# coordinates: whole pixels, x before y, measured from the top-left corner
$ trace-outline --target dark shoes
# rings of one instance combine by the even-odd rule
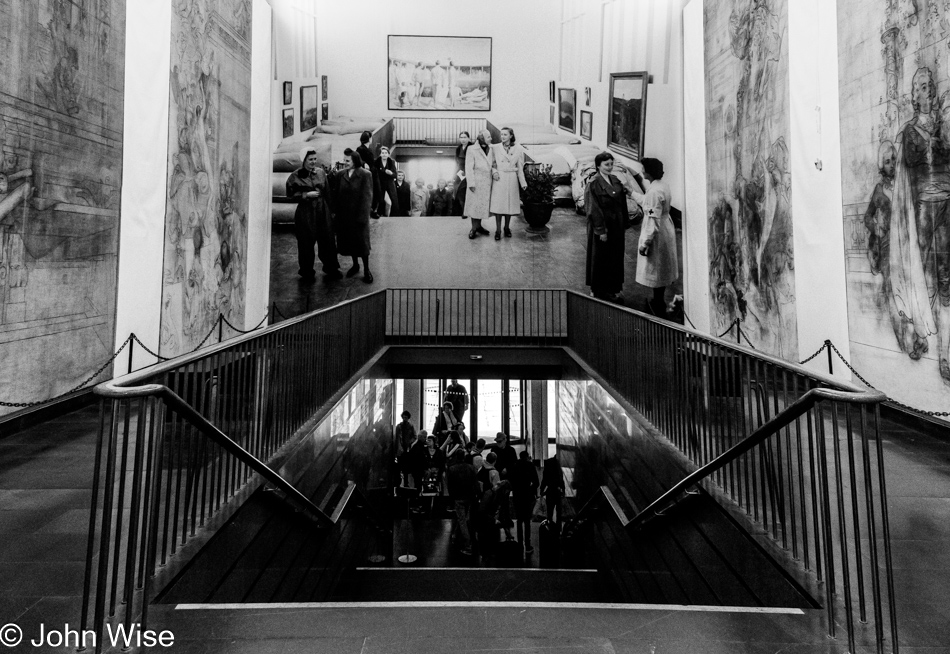
[[[512,235],[512,233],[510,229],[506,227],[504,229],[504,236],[507,237],[511,237]]]
[[[361,269],[360,265],[358,264],[353,266],[346,272],[346,277],[352,277],[359,273]]]
[[[498,241],[501,240],[501,236],[499,232],[496,232],[494,236],[494,240]]]
[[[480,226],[476,229],[477,234],[486,235],[490,235],[490,232],[486,229]]]
[[[371,283],[375,280],[371,272],[366,272],[362,278],[362,280],[366,283]]]
[[[370,215],[371,218],[374,219],[378,219],[381,217],[380,216],[376,211],[372,211]]]
[[[475,239],[478,233],[474,229],[469,232],[468,237],[470,239]]]

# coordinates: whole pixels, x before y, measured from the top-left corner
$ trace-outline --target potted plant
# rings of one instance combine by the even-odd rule
[[[530,233],[539,234],[547,233],[550,229],[546,226],[550,219],[554,206],[555,185],[551,164],[527,163],[524,170],[527,185],[522,194],[523,214],[529,225],[526,231]]]

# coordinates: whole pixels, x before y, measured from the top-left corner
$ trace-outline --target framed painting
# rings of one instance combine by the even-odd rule
[[[300,130],[303,131],[317,127],[318,117],[317,86],[301,86],[300,93]]]
[[[322,99],[324,102],[328,101],[328,79],[326,75],[323,75],[321,79]]]
[[[585,139],[590,140],[592,139],[592,112],[584,110],[580,110],[580,136]]]
[[[553,104],[555,101],[555,87],[556,89],[555,81],[549,81],[549,101]]]
[[[492,39],[487,37],[427,36],[389,35],[388,40],[388,110],[473,111],[489,111],[491,106]]]
[[[552,126],[556,124],[555,121],[555,107],[552,103],[549,108],[550,111],[549,122]]]
[[[282,120],[283,130],[282,134],[284,139],[293,136],[294,132],[294,108],[287,108],[283,110]]]
[[[321,107],[321,121],[324,122],[329,120],[329,116],[328,103],[323,103]]]
[[[283,82],[283,105],[290,105],[292,102],[292,91],[293,83],[289,81]]]
[[[608,149],[636,160],[641,160],[644,145],[646,101],[647,97],[648,72],[614,73],[610,75],[610,87],[608,129]]]
[[[558,93],[558,126],[562,129],[572,132],[576,132],[575,123],[576,89],[559,88]]]
[[[591,105],[591,88],[589,87],[585,87],[585,106],[590,107]]]

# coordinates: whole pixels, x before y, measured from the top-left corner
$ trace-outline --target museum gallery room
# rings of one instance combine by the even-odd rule
[[[487,0],[471,5],[445,0],[39,0],[0,2],[0,646],[19,652],[113,651],[407,653],[499,651],[665,654],[806,653],[950,654],[950,4],[936,0]]]

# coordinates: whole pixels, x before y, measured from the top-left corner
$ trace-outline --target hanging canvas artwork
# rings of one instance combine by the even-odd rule
[[[753,347],[790,360],[797,360],[798,348],[790,186],[787,15],[787,0],[726,0],[704,4],[707,178],[711,328],[716,335],[726,331],[737,318]]]
[[[489,37],[456,37],[392,35],[388,38],[388,109],[395,110],[487,111],[491,108],[492,41]]]
[[[221,314],[236,328],[244,328],[249,158],[251,45],[250,40],[251,0],[186,0],[173,3],[171,33],[172,43],[168,174],[160,348],[162,356],[173,356],[193,350],[211,332]]]
[[[300,88],[300,130],[303,131],[316,127],[318,123],[318,109],[317,86],[305,86]]]
[[[950,82],[947,61],[950,9],[943,3],[886,2],[869,4],[855,0],[838,0],[838,30],[842,172],[845,256],[852,363],[868,380],[893,397],[924,409],[946,411],[950,397]]]
[[[112,366],[107,364],[97,377],[90,376],[110,360],[114,350],[115,312],[124,104],[125,1],[99,0],[93,8],[70,2],[0,2],[0,190],[0,400],[8,402],[45,401],[87,382],[101,381],[111,375]],[[15,407],[0,407],[0,415],[14,411]]]
[[[282,127],[283,125],[282,134],[283,138],[287,138],[293,136],[294,132],[294,108],[288,108],[283,110],[282,115]]]
[[[558,88],[558,127],[575,133],[575,123],[576,91],[575,89]]]

